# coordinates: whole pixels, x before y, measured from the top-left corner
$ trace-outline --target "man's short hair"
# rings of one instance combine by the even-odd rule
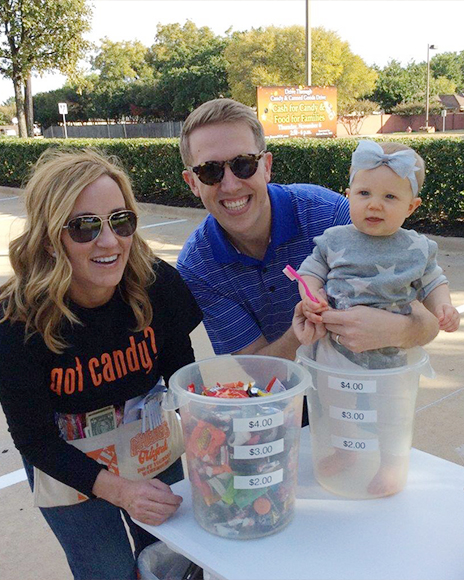
[[[255,141],[259,151],[266,150],[266,145],[263,128],[257,117],[255,112],[249,107],[232,99],[228,99],[220,98],[209,101],[201,105],[189,115],[183,125],[180,138],[180,151],[183,162],[186,167],[192,165],[192,158],[189,143],[189,137],[195,129],[212,124],[241,122],[249,126],[253,133]]]

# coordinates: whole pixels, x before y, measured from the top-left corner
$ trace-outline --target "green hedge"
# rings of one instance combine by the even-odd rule
[[[137,198],[141,201],[178,206],[201,207],[199,200],[192,195],[182,178],[182,165],[178,151],[178,139],[152,139],[102,140],[79,139],[57,140],[45,139],[26,140],[6,139],[0,141],[0,185],[19,187],[24,181],[30,168],[44,149],[51,146],[82,147],[90,146],[98,148],[118,157],[130,175]],[[464,139],[457,137],[424,137],[420,138],[404,137],[400,138],[376,138],[376,140],[393,140],[402,142],[414,148],[425,160],[427,172],[424,188],[422,192],[423,204],[416,213],[418,218],[425,217],[435,220],[455,220],[464,218]],[[272,180],[279,183],[315,183],[343,193],[348,183],[348,173],[351,156],[358,140],[354,138],[345,138],[330,140],[307,139],[269,140],[268,147],[274,156]]]

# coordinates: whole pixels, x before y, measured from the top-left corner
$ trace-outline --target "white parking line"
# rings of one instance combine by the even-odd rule
[[[438,404],[445,400],[458,394],[464,391],[464,388],[462,388],[442,397],[435,401],[417,409],[416,410],[415,412],[416,414],[428,408]]]
[[[151,224],[139,227],[139,229],[144,229],[148,228],[161,226],[174,224],[175,223],[180,223],[188,221],[187,219],[181,219],[177,220],[174,220],[166,222]]]
[[[2,201],[7,201],[17,199],[20,197],[18,196],[11,196],[13,197],[9,197],[0,199],[0,203]]]
[[[27,478],[26,473],[24,468],[18,470],[5,475],[0,477],[0,489],[2,489],[15,484],[26,480]]]

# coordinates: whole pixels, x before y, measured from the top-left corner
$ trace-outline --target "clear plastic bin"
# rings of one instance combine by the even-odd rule
[[[168,408],[180,408],[195,518],[204,529],[219,536],[236,539],[250,539],[268,535],[283,529],[290,521],[293,515],[296,484],[303,398],[310,381],[310,375],[302,366],[285,359],[263,356],[239,356],[225,355],[193,363],[179,370],[171,377],[164,406]],[[193,382],[197,387],[238,382],[251,383],[263,390],[275,376],[282,385],[282,391],[268,396],[229,399],[205,396],[186,390]]]
[[[406,484],[412,438],[416,398],[421,374],[434,377],[427,353],[421,347],[405,351],[407,364],[394,368],[375,370],[365,369],[345,359],[335,367],[327,366],[318,362],[317,345],[300,347],[297,352],[297,361],[311,372],[312,388],[308,389],[308,406],[315,478],[323,487],[336,494],[355,499],[371,499],[391,495],[402,490]]]
[[[165,544],[159,541],[145,548],[140,554],[137,561],[138,568],[141,580],[181,580],[191,563],[189,559],[180,554],[173,551]]]

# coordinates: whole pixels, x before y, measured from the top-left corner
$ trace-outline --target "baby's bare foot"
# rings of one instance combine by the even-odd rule
[[[377,496],[385,496],[394,494],[398,492],[402,489],[403,480],[402,476],[404,468],[408,466],[405,465],[406,460],[401,460],[393,464],[385,464],[381,465],[377,473],[368,486],[367,491],[371,494]]]
[[[356,460],[356,453],[339,449],[336,449],[332,455],[325,457],[318,462],[318,470],[322,476],[330,477],[350,467]]]

